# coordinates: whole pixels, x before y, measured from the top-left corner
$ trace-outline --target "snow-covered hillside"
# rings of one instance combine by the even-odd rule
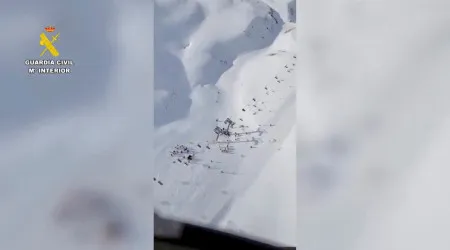
[[[295,244],[295,151],[294,139],[295,109],[295,96],[296,38],[295,20],[291,1],[223,1],[200,0],[196,1],[162,1],[156,1],[155,12],[155,88],[155,137],[155,208],[164,215],[224,228],[291,245]]]

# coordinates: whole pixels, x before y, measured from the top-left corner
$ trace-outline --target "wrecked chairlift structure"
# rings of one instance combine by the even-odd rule
[[[217,141],[220,135],[224,135],[228,137],[231,136],[231,133],[228,128],[221,128],[217,126],[214,128],[214,132],[217,134],[216,141]]]
[[[231,126],[231,129],[235,124],[236,123],[229,118],[228,118],[223,122],[226,124],[228,124],[228,130]]]
[[[242,138],[242,136],[246,135],[248,136],[253,134],[257,134],[260,136],[267,131],[265,131],[258,127],[256,131],[236,132],[231,132],[230,130],[236,123],[229,118],[227,118],[223,123],[229,125],[225,128],[218,126],[216,126],[213,131],[217,135],[215,143],[219,144],[219,148],[221,152],[226,153],[231,153],[234,151],[234,147],[229,144],[242,143],[251,143],[255,145],[255,146],[259,144],[260,140],[252,136],[251,139]],[[219,141],[219,137],[223,135],[229,138],[224,141]],[[230,137],[234,134],[234,139],[230,141]]]
[[[222,134],[222,128],[221,128],[217,126],[214,128],[214,132],[218,135]]]
[[[258,127],[256,131],[240,132],[234,132],[234,133],[230,131],[230,128],[233,128],[236,123],[229,118],[228,118],[223,122],[228,125],[226,128],[222,128],[218,126],[215,127],[213,131],[216,133],[217,137],[216,136],[216,141],[219,139],[220,135],[223,135],[227,137],[231,137],[233,134],[236,138],[238,142],[239,140],[238,138],[244,135],[249,135],[255,133],[259,134],[259,136],[260,136],[267,131],[263,130],[262,131],[260,127]],[[241,125],[240,128],[244,129],[244,127],[245,126]]]
[[[217,135],[217,140],[220,135],[224,135],[228,137],[231,136],[230,128],[234,128],[232,127],[236,124],[229,118],[228,118],[223,122],[228,125],[227,128],[221,128],[218,126],[217,125],[214,129],[214,131]]]
[[[224,135],[228,137],[232,136],[231,135],[230,128],[234,128],[233,127],[235,124],[236,123],[229,118],[228,118],[223,122],[228,125],[227,128],[221,128],[218,126],[217,125],[214,129],[214,131],[217,135],[216,141],[218,139],[220,135]]]
[[[223,146],[219,145],[219,148],[222,153],[231,153],[231,155],[234,151],[234,147],[232,146],[228,143],[227,144]]]

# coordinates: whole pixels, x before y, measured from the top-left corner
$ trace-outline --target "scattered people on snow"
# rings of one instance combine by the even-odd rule
[[[216,126],[213,131],[217,134],[220,135],[222,133],[222,129],[220,127]]]

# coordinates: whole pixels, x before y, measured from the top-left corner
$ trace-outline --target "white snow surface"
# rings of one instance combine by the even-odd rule
[[[226,1],[218,0],[160,1],[155,2],[155,80],[155,97],[158,101],[155,105],[155,183],[154,187],[155,209],[163,215],[233,231],[246,235],[287,245],[295,245],[296,239],[295,166],[295,100],[296,36],[295,24],[288,10],[293,1]],[[229,153],[221,152],[218,145],[213,129],[217,126],[224,127],[225,118],[229,118],[236,123],[230,131],[238,133],[249,133],[241,136],[240,142],[229,144],[234,149]],[[189,164],[181,157],[174,157],[170,155],[176,145],[185,145],[195,152],[194,158]],[[225,136],[220,136],[219,141],[227,140]],[[234,134],[228,140],[236,141]]]

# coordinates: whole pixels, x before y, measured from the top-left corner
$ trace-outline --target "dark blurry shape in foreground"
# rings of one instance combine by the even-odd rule
[[[241,249],[251,250],[274,249],[297,249],[294,247],[285,247],[258,240],[236,235],[230,233],[179,221],[166,219],[159,216],[155,212],[154,221],[154,228],[155,234],[154,238],[155,250],[209,250],[214,249],[218,250]]]
[[[81,243],[85,243],[100,242],[106,244],[112,244],[123,243],[129,235],[131,229],[129,220],[125,217],[123,209],[120,207],[120,203],[113,197],[103,192],[91,190],[76,190],[66,194],[58,205],[55,214],[55,219],[56,223],[67,231],[70,237],[75,237],[75,239]]]

